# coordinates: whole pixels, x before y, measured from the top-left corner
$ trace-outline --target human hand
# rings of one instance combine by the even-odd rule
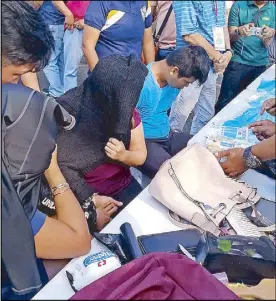
[[[74,24],[75,22],[73,14],[71,12],[66,15],[65,16],[65,23],[66,29],[73,30],[74,28]]]
[[[275,34],[275,30],[274,29],[269,27],[265,25],[263,26],[262,27],[262,32],[261,37],[264,39],[268,39],[272,38]]]
[[[246,37],[250,36],[251,32],[250,33],[250,28],[255,27],[254,24],[255,23],[251,23],[238,27],[238,32],[240,36],[244,36]]]
[[[105,152],[108,157],[114,160],[121,161],[119,162],[124,162],[126,153],[126,150],[124,145],[123,142],[118,140],[114,138],[110,138],[108,143],[106,144],[105,148]]]
[[[232,57],[232,53],[229,51],[228,51],[224,53],[217,62],[214,62],[214,66],[216,73],[218,73],[222,74],[225,70],[229,63]]]
[[[276,132],[276,128],[275,123],[269,120],[262,120],[264,121],[259,121],[252,123],[249,127],[259,140],[261,141],[268,138],[272,137]]]
[[[263,115],[265,111],[266,111],[270,114],[274,116],[276,116],[276,98],[271,98],[267,100],[263,103],[261,110],[260,115]]]
[[[214,62],[218,62],[222,57],[222,53],[216,50],[215,51],[212,57],[209,58]]]
[[[241,174],[247,170],[248,169],[244,162],[243,157],[244,149],[240,148],[233,148],[231,149],[219,152],[215,154],[216,158],[220,161],[223,158],[227,158],[226,161],[220,163],[220,164],[226,175],[227,175],[231,177],[235,177]]]
[[[76,21],[74,24],[77,29],[82,30],[84,27],[84,19],[79,19],[81,20]]]
[[[124,204],[122,203],[117,201],[110,197],[106,196],[96,195],[94,199],[94,203],[97,209],[100,208],[105,208],[109,206],[109,205],[113,205],[110,207],[120,207]]]
[[[118,210],[118,206],[122,206],[122,203],[116,201],[110,197],[97,195],[95,198],[96,205],[97,219],[97,231],[101,231],[107,223],[111,221],[111,216]]]

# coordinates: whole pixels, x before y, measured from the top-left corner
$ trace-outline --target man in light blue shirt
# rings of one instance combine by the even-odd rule
[[[230,43],[228,31],[224,27],[225,51],[220,51],[215,47],[213,29],[216,28],[223,28],[225,25],[225,1],[172,1],[176,19],[176,44],[177,49],[181,47],[186,47],[189,45],[198,45],[205,49],[214,68],[210,70],[207,81],[202,86],[192,85],[187,89],[182,90],[171,111],[170,119],[170,123],[173,130],[182,131],[190,112],[194,109],[195,116],[192,123],[191,134],[194,135],[214,116],[214,109],[216,97],[216,85],[217,73],[223,73],[232,57],[232,52],[230,48]]]
[[[190,136],[186,134],[173,132],[170,129],[168,113],[180,90],[192,83],[198,81],[200,85],[206,81],[210,67],[207,53],[202,47],[196,46],[187,46],[174,51],[165,59],[161,61],[149,64],[147,67],[149,71],[138,101],[137,108],[140,114],[145,134],[147,150],[147,158],[144,164],[141,168],[142,172],[152,179],[162,164],[186,146]]]

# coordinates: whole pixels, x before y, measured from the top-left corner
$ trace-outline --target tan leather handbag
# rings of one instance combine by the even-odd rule
[[[255,204],[260,198],[255,189],[245,184],[226,177],[219,163],[213,154],[207,149],[199,144],[194,144],[193,146],[185,148],[175,156],[164,163],[149,186],[149,191],[152,196],[172,211],[189,222],[206,231],[207,230],[216,235],[219,235],[219,226],[223,219],[227,217],[233,211],[235,215],[242,209]]]

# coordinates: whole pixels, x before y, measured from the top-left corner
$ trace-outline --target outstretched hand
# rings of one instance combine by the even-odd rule
[[[235,177],[240,175],[248,169],[245,164],[243,158],[244,149],[240,148],[233,148],[231,149],[219,152],[215,154],[216,158],[220,161],[221,159],[225,158],[227,159],[223,162],[219,162],[226,175],[230,176],[231,177]]]

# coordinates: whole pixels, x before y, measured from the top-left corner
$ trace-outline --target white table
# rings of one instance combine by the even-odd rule
[[[168,211],[164,206],[150,196],[147,188],[136,198],[115,218],[104,228],[102,232],[107,233],[120,233],[119,227],[124,223],[129,222],[132,226],[134,231],[137,236],[141,235],[166,232],[178,230],[180,229],[172,224],[167,217]],[[65,271],[69,265],[73,264],[76,259],[74,259],[49,282],[33,299],[34,300],[48,299],[49,300],[66,300],[73,296],[74,292],[71,288],[66,276]],[[275,185],[274,181],[265,176],[253,171],[249,171],[244,175],[243,179],[258,189],[261,195],[268,198],[275,199]],[[275,73],[275,66],[273,66],[257,79],[249,88],[249,89],[243,92],[213,119],[221,118],[222,114],[227,114],[231,119],[231,113],[237,105],[241,104],[244,98],[242,93],[251,93],[255,91],[259,84],[261,78],[272,79]],[[191,140],[191,143],[198,142],[204,144],[205,136],[208,131],[209,123]],[[93,239],[91,243],[91,248],[90,255],[106,249],[102,244]]]

